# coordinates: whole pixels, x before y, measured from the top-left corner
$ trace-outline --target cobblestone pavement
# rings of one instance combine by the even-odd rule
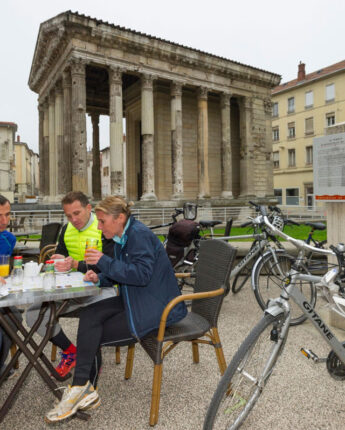
[[[300,326],[291,328],[289,337],[283,354],[260,400],[242,428],[259,430],[264,429],[345,429],[345,418],[344,385],[329,376],[324,364],[314,365],[299,352],[301,347],[308,347],[322,357],[328,354],[328,348],[308,321]],[[150,428],[148,423],[153,369],[151,361],[141,348],[137,345],[132,379],[124,381],[124,372],[126,349],[121,349],[121,365],[114,365],[114,348],[103,348],[104,362],[98,390],[103,404],[91,413],[91,418],[89,423],[74,419],[59,424],[47,425],[44,421],[44,414],[53,406],[54,398],[36,372],[32,371],[24,388],[20,393],[14,406],[0,426],[1,430],[37,430],[55,428],[72,430],[77,429],[137,430]],[[182,345],[175,349],[165,361],[159,419],[156,430],[185,429],[202,429],[204,415],[220,377],[213,350],[204,344],[200,349],[200,364],[193,364],[190,345]],[[225,300],[220,317],[219,330],[228,363],[239,345],[260,317],[261,313],[248,283],[238,295],[230,294]],[[67,333],[74,339],[76,331],[76,320],[64,319],[63,324]],[[0,388],[0,399],[2,403],[9,389],[16,382],[14,377]],[[335,330],[341,339],[345,339],[345,331]],[[21,370],[25,364],[23,356],[20,361]],[[50,346],[46,350],[50,354]]]

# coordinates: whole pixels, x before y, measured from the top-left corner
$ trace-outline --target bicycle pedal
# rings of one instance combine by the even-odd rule
[[[303,355],[309,359],[313,359],[311,360],[315,363],[321,363],[326,362],[327,358],[319,358],[318,355],[311,350],[309,349],[301,348],[301,350],[300,350]]]

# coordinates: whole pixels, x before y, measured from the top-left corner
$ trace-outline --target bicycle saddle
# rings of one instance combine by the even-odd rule
[[[199,221],[199,224],[203,227],[207,228],[208,227],[213,227],[222,223],[223,222],[218,220],[210,221],[206,221],[203,220]]]
[[[316,230],[324,230],[326,229],[326,225],[324,223],[318,222],[305,222],[304,224],[311,227]]]

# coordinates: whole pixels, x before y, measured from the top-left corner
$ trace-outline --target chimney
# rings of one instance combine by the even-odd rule
[[[305,63],[302,63],[301,60],[298,66],[298,76],[297,80],[300,81],[304,80],[305,78]]]
[[[20,142],[20,135],[17,135],[17,142]]]

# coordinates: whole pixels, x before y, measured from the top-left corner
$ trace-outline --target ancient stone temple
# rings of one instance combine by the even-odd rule
[[[93,199],[101,198],[99,135],[99,115],[109,115],[111,193],[123,195],[135,201],[161,203],[170,201],[201,200],[222,204],[254,196],[264,198],[273,195],[273,182],[270,91],[280,82],[280,76],[252,67],[69,11],[41,23],[29,79],[29,87],[38,94],[41,194],[54,200],[71,189],[87,191],[86,115],[90,115],[93,127]],[[124,146],[123,134],[127,140]]]

